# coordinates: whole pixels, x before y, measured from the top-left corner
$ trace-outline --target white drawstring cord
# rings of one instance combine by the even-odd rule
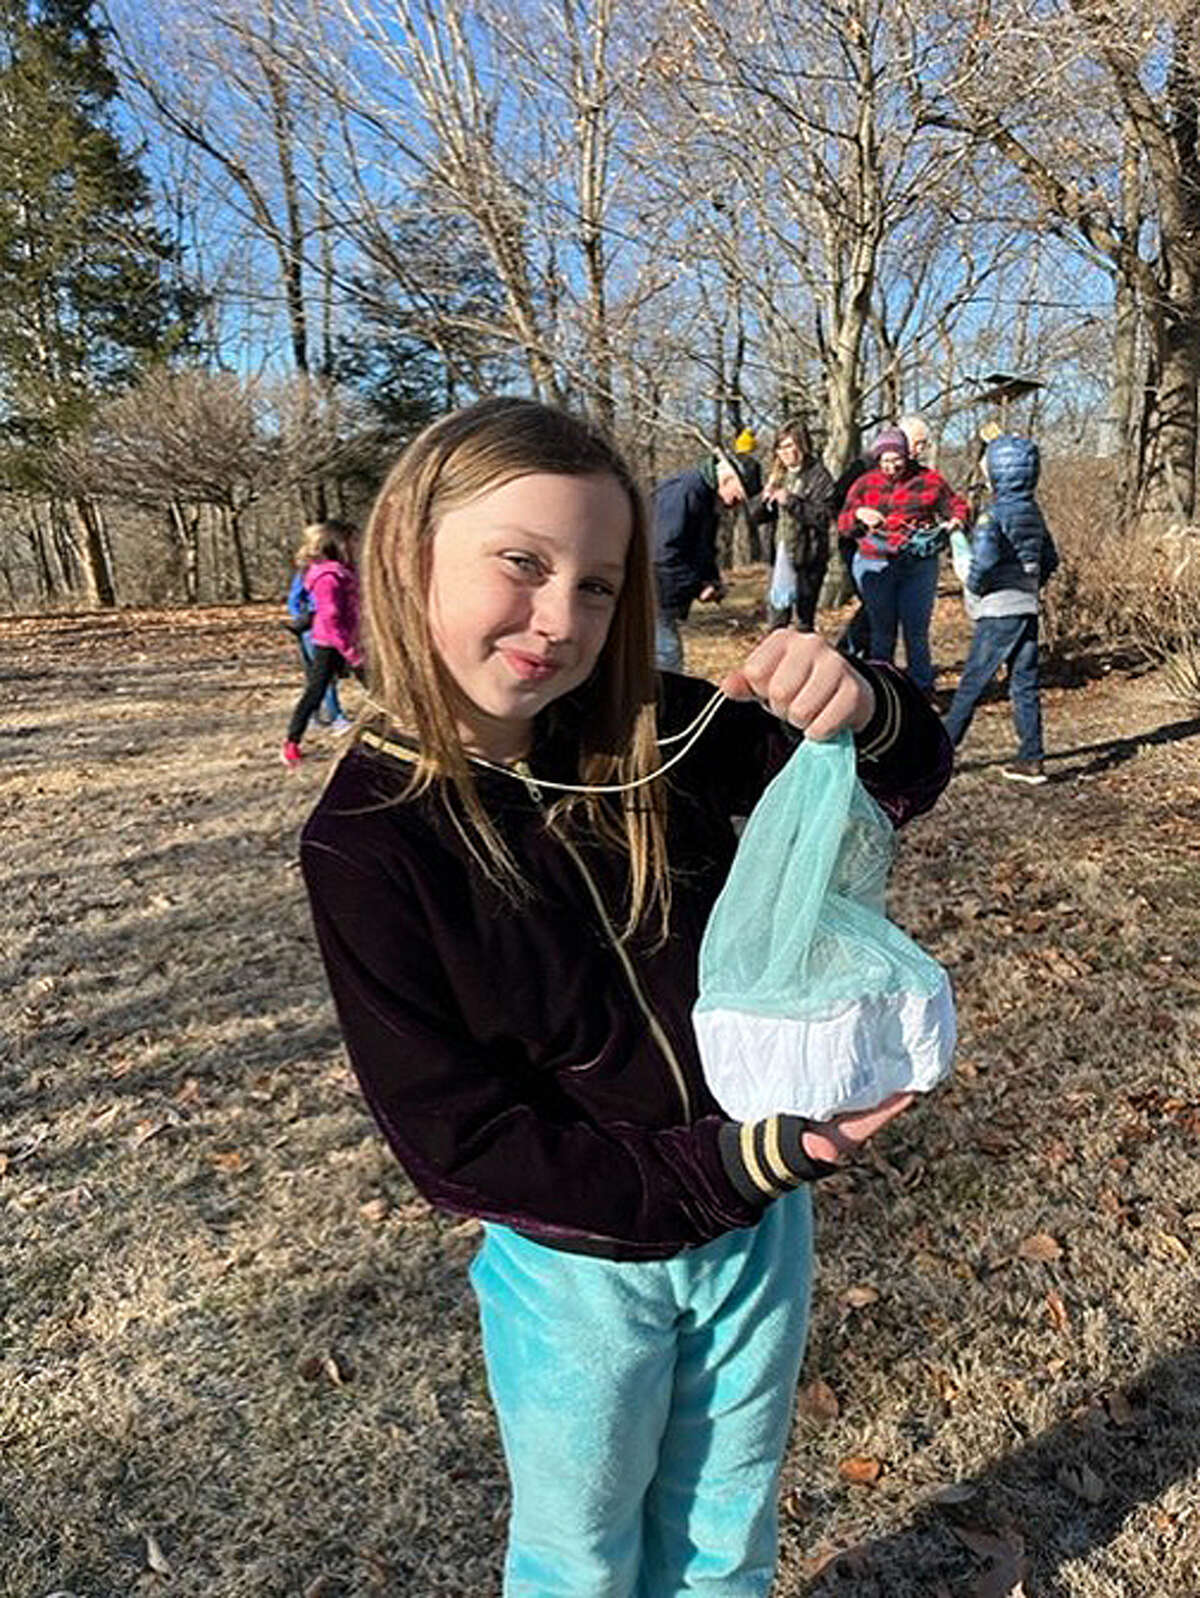
[[[573,793],[615,794],[629,791],[657,780],[687,755],[713,720],[726,697],[722,689],[718,688],[693,721],[681,731],[657,740],[660,746],[687,740],[668,761],[645,776],[623,784],[584,785],[560,783],[539,777],[528,771],[490,761],[479,755],[470,755],[471,762],[536,788]],[[367,695],[367,703],[382,714],[387,714],[383,707]]]
[[[686,743],[666,762],[647,775],[622,784],[602,784],[582,785],[558,783],[515,768],[491,762],[480,756],[471,756],[472,760],[490,770],[504,774],[537,788],[572,793],[614,794],[629,791],[657,780],[688,754],[714,718],[726,697],[722,689],[718,689],[689,726],[680,732],[658,740],[660,745],[687,739]]]

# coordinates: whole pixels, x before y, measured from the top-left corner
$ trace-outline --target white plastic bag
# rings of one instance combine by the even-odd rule
[[[965,588],[971,562],[971,546],[965,531],[957,528],[951,532],[950,539],[951,563],[956,576]]]
[[[768,598],[771,607],[775,610],[788,610],[794,604],[796,595],[796,578],[795,567],[784,539],[780,537],[777,541]]]

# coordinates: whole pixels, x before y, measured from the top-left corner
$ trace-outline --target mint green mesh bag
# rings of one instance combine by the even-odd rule
[[[804,742],[765,791],[746,824],[728,879],[711,912],[700,951],[699,994],[692,1017],[705,1077],[718,1103],[734,1119],[753,1120],[778,1112],[819,1118],[872,1107],[896,1091],[929,1091],[950,1069],[957,1033],[947,972],[885,916],[885,890],[893,853],[892,825],[857,780],[852,737],[846,734],[825,742]]]

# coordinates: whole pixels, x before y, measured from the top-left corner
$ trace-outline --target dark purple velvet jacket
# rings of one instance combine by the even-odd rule
[[[382,1131],[418,1189],[440,1208],[507,1223],[547,1244],[625,1259],[662,1258],[756,1221],[769,1198],[737,1167],[740,1130],[719,1110],[703,1079],[691,1024],[701,936],[737,846],[732,818],[745,816],[795,746],[795,735],[755,704],[726,702],[687,757],[670,772],[668,838],[673,890],[670,938],[657,946],[649,934],[619,948],[612,931],[623,924],[627,861],[588,836],[547,829],[544,796],[515,775],[477,768],[478,790],[531,888],[518,904],[485,879],[440,787],[397,803],[412,768],[403,746],[359,746],[342,761],[302,833],[301,858],[315,925],[351,1062]],[[897,825],[932,805],[949,775],[952,756],[938,720],[906,678],[886,667],[863,668],[877,689],[877,714],[857,740],[861,780]],[[535,779],[578,781],[568,713],[560,710],[540,732],[528,765]],[[710,699],[711,684],[669,674],[662,679],[661,732],[682,730]]]

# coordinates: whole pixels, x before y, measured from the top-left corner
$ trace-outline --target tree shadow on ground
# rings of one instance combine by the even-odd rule
[[[1146,732],[1048,753],[1045,762],[1053,768],[1061,763],[1091,756],[1084,764],[1047,771],[1049,783],[1062,783],[1101,774],[1133,758],[1145,747],[1182,741],[1200,734],[1200,715],[1165,724]],[[1010,757],[1006,755],[987,759],[957,762],[956,769],[962,772],[983,770],[1007,764]]]
[[[910,1524],[895,1533],[858,1544],[823,1569],[803,1590],[817,1598],[887,1598],[899,1591],[946,1595],[980,1592],[1007,1593],[1024,1579],[1039,1596],[1065,1592],[1063,1566],[1104,1550],[1117,1539],[1131,1517],[1150,1510],[1169,1488],[1196,1473],[1200,1460],[1200,1349],[1190,1347],[1170,1353],[1146,1368],[1123,1392],[1108,1393],[1050,1430],[915,1509]],[[1155,1516],[1160,1536],[1187,1535],[1177,1518],[1161,1507]]]

